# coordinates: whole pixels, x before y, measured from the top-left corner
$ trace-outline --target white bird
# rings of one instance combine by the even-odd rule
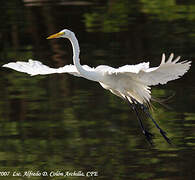
[[[65,65],[64,67],[56,68],[51,68],[45,65],[38,61],[32,60],[31,59],[27,62],[20,62],[22,61],[12,62],[2,66],[13,69],[17,71],[26,73],[32,76],[37,75],[43,75],[57,73],[67,73],[71,74],[75,76],[82,77],[92,81],[99,82],[102,87],[110,91],[114,94],[118,96],[127,101],[135,111],[143,132],[147,139],[152,145],[152,134],[145,129],[143,125],[140,117],[137,110],[137,107],[141,107],[141,108],[146,114],[154,123],[168,143],[170,143],[170,141],[163,131],[154,120],[149,112],[147,105],[150,102],[151,98],[150,86],[161,84],[165,84],[169,81],[177,79],[184,75],[188,71],[190,67],[191,61],[184,61],[178,62],[180,57],[173,59],[174,55],[172,53],[169,57],[167,61],[165,61],[165,56],[163,53],[161,63],[158,67],[149,68],[149,62],[144,62],[139,64],[133,65],[126,65],[118,68],[114,68],[109,66],[103,65],[97,66],[96,68],[92,68],[86,65],[81,65],[79,57],[80,51],[78,40],[73,32],[67,29],[64,29],[58,33],[51,35],[46,39],[61,38],[65,38],[69,39],[72,45],[73,51],[73,61],[74,65]]]

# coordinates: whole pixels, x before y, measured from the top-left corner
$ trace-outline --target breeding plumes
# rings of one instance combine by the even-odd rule
[[[175,60],[173,54],[170,55],[167,61],[165,61],[165,56],[163,53],[161,62],[159,66],[151,68],[149,66],[149,62],[145,62],[135,65],[126,65],[118,68],[114,68],[109,66],[103,65],[97,66],[96,68],[92,68],[87,65],[81,65],[79,57],[80,51],[79,44],[77,39],[75,35],[72,31],[65,29],[57,33],[50,36],[46,39],[61,38],[65,38],[69,39],[72,45],[73,51],[73,61],[74,65],[65,65],[64,67],[56,68],[52,68],[47,66],[43,64],[39,61],[31,60],[31,59],[27,62],[20,62],[22,61],[12,62],[2,66],[13,69],[17,71],[26,73],[32,76],[37,75],[43,75],[57,73],[67,73],[71,74],[75,76],[82,77],[92,81],[99,82],[102,87],[110,91],[114,94],[118,96],[127,101],[132,108],[135,112],[139,121],[142,131],[148,141],[152,144],[152,138],[153,134],[146,130],[143,124],[140,116],[137,109],[139,106],[153,122],[167,142],[170,143],[170,141],[166,134],[159,126],[154,120],[151,115],[147,106],[150,102],[151,96],[150,86],[161,84],[165,84],[169,81],[177,79],[184,75],[188,71],[190,67],[190,61],[185,61],[177,62],[181,59],[178,56]]]

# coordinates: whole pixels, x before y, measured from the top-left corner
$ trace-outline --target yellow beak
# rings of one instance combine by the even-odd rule
[[[64,33],[62,32],[61,32],[54,34],[49,36],[49,37],[46,38],[48,39],[52,39],[61,37]]]

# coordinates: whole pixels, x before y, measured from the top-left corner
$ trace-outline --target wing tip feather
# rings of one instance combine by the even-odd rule
[[[161,65],[162,64],[166,63],[165,62],[165,59],[166,57],[164,52],[162,55]]]
[[[5,65],[2,65],[2,67],[7,67],[7,64],[3,64]]]

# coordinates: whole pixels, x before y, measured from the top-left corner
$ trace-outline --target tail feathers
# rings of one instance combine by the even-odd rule
[[[141,83],[135,81],[132,86],[130,90],[130,88],[126,90],[128,95],[129,96],[133,98],[138,101],[138,102],[142,104],[144,103],[148,103],[150,101],[151,97],[150,87],[147,86]]]

